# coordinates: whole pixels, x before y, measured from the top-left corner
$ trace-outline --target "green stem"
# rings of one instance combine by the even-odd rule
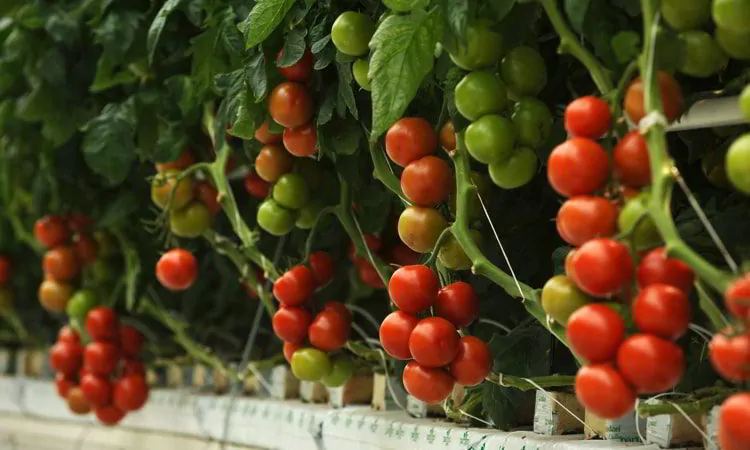
[[[609,93],[613,88],[610,72],[598,61],[596,57],[581,44],[579,38],[568,26],[558,6],[558,0],[539,0],[547,15],[553,27],[561,39],[559,49],[560,53],[569,53],[581,62],[588,70],[599,91],[603,94]]]
[[[699,305],[701,309],[708,317],[714,329],[714,331],[719,332],[726,328],[729,324],[728,320],[727,320],[720,309],[706,291],[699,280],[695,284],[699,300]]]
[[[380,181],[392,192],[401,199],[402,202],[407,206],[411,204],[402,192],[399,178],[391,171],[384,151],[381,150],[376,140],[375,142],[370,143],[369,148],[374,168],[373,177]]]
[[[539,387],[546,388],[571,387],[575,384],[575,376],[554,375],[539,377],[533,377],[526,378],[497,373],[492,373],[485,380],[504,387],[512,387],[524,391],[535,390]]]
[[[705,413],[723,402],[733,391],[729,391],[700,399],[685,401],[660,401],[656,403],[638,403],[637,412],[640,417],[647,417],[670,414],[680,414],[680,410],[688,415]]]

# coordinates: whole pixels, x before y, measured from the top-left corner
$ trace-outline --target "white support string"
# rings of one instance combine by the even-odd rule
[[[688,324],[688,328],[694,332],[702,338],[707,341],[711,340],[713,336],[711,332],[703,327],[693,323]]]
[[[555,403],[567,412],[574,418],[583,425],[584,428],[586,428],[593,433],[595,432],[585,421],[575,414],[561,402],[551,395],[544,389],[534,381],[528,378],[521,378],[533,386],[547,395],[547,398],[549,398]]]
[[[379,324],[373,316],[363,308],[355,305],[347,304],[345,306],[350,310],[359,314],[365,318],[376,330],[379,330],[380,326]]]
[[[477,321],[477,322],[494,326],[502,330],[507,334],[510,334],[512,330],[509,327],[494,320],[483,318],[480,317]]]

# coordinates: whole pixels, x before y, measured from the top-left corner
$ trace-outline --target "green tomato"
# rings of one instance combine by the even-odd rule
[[[536,149],[540,148],[548,139],[551,132],[553,120],[552,114],[546,104],[536,98],[530,97],[524,97],[515,104],[512,116],[512,120],[518,132],[518,144]]]
[[[14,296],[12,292],[8,289],[4,288],[0,288],[0,313],[4,314],[9,312],[13,310],[14,300]]]
[[[728,64],[728,57],[719,46],[715,40],[707,32],[700,30],[685,31],[680,33],[679,37],[684,46],[684,55],[678,70],[682,73],[690,76],[702,78],[709,77],[721,71]]]
[[[695,29],[700,27],[709,21],[711,14],[711,0],[661,0],[661,12],[664,19],[672,28],[681,31]]]
[[[750,31],[745,33],[738,33],[720,28],[717,27],[715,31],[715,38],[720,48],[731,58],[739,60],[746,60],[750,59]]]
[[[369,61],[365,59],[358,59],[353,63],[352,67],[354,78],[361,88],[367,91],[371,91],[371,83],[368,77],[369,67]]]
[[[438,253],[438,259],[441,265],[451,270],[457,271],[460,270],[469,270],[472,265],[472,260],[468,257],[459,243],[452,234],[445,243],[441,247]],[[483,240],[481,233],[477,230],[470,230],[472,240],[479,246]]]
[[[282,206],[291,209],[299,209],[307,203],[309,195],[308,187],[303,177],[296,173],[288,173],[281,176],[273,186],[273,199]]]
[[[713,0],[712,11],[712,16],[717,27],[723,28],[738,33],[747,33],[750,22],[750,1],[746,0]]]
[[[535,95],[539,93],[547,83],[547,70],[542,56],[533,48],[526,46],[519,46],[510,51],[503,59],[501,65],[501,72],[503,80],[507,83],[509,90],[518,96]]]
[[[648,213],[648,205],[650,198],[650,192],[642,192],[627,202],[620,211],[618,218],[618,228],[621,233],[631,232],[630,237],[637,250],[656,246],[662,242],[661,237],[652,218]]]
[[[173,234],[179,237],[190,238],[195,238],[199,236],[210,227],[212,217],[210,211],[203,203],[196,201],[179,210],[172,211],[169,218],[170,222],[170,229]]]
[[[354,365],[350,357],[346,355],[340,355],[333,358],[330,372],[322,377],[321,382],[327,387],[339,387],[345,384],[352,376],[354,372]]]
[[[750,195],[750,132],[736,139],[729,148],[726,157],[726,170],[729,180],[735,188],[737,190],[747,195]]]
[[[293,373],[299,380],[306,381],[319,381],[331,372],[332,367],[330,359],[326,353],[314,348],[303,348],[294,352],[291,359],[291,368]]]
[[[490,21],[481,19],[470,23],[466,30],[466,46],[460,46],[456,52],[450,54],[452,61],[461,68],[467,70],[474,70],[489,67],[498,61],[503,53],[503,39],[502,35],[489,29]]]
[[[272,199],[267,199],[258,207],[257,214],[257,223],[262,229],[273,235],[278,236],[285,235],[292,231],[296,218],[293,212],[284,208]]]
[[[84,320],[89,311],[98,305],[98,301],[96,295],[90,290],[82,289],[84,290],[78,290],[70,299],[66,307],[66,312],[69,318],[80,321]]]
[[[174,188],[174,194],[170,208],[174,210],[182,208],[188,204],[193,198],[193,183],[191,177],[185,177],[177,184],[176,179],[180,172],[175,170],[168,170],[158,174],[152,179],[151,194],[152,201],[160,208],[164,209],[168,203],[171,190]]]
[[[504,189],[513,189],[525,185],[533,178],[537,171],[538,161],[537,155],[533,149],[526,147],[519,147],[506,159],[493,163],[489,165],[489,174],[492,181],[498,186]]]
[[[375,25],[369,17],[361,13],[352,11],[348,11],[339,15],[333,24],[331,32],[331,38],[338,51],[346,55],[353,56],[360,56],[366,54],[369,50],[369,42],[375,30]]]
[[[507,90],[503,81],[496,75],[489,72],[481,71],[476,71],[468,74],[455,86],[455,102],[457,110],[465,117],[470,120],[476,120],[487,114],[497,113],[501,112],[506,108],[507,102]]]
[[[565,327],[571,314],[581,307],[591,302],[591,298],[580,290],[571,279],[564,275],[558,275],[549,279],[542,289],[541,299],[542,307],[546,314]]]
[[[319,214],[323,208],[323,205],[317,199],[313,199],[300,209],[298,217],[295,224],[297,228],[308,230],[312,229]]]
[[[740,95],[739,99],[739,103],[740,109],[744,117],[748,121],[750,121],[750,84],[748,84],[743,90]]]
[[[516,137],[516,132],[513,124],[509,119],[497,115],[492,114],[484,116],[472,123],[466,128],[465,137],[466,148],[471,156],[476,160],[484,164],[490,164],[507,158],[512,152]]]

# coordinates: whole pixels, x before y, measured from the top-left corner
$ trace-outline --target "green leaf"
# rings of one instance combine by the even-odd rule
[[[147,46],[149,62],[152,63],[157,46],[168,17],[180,4],[182,0],[167,0],[162,6],[150,26],[147,35]]]
[[[322,101],[320,104],[316,118],[316,124],[320,126],[324,125],[332,119],[333,112],[338,94],[338,87],[335,82],[327,87]]]
[[[583,28],[592,0],[565,0],[565,5],[564,3],[565,10],[573,28],[579,33],[583,32]]]
[[[612,49],[618,62],[622,64],[630,61],[640,54],[641,39],[639,34],[633,31],[621,31],[614,36],[611,41]]]
[[[221,57],[217,51],[220,46],[218,44],[219,39],[220,27],[212,27],[191,40],[192,68],[191,75],[198,95],[202,96],[212,85],[216,74],[224,73],[227,68],[226,62]]]
[[[314,66],[314,70],[322,70],[329,66],[334,60],[336,55],[336,51],[330,46],[326,46],[321,52],[316,55]]]
[[[111,59],[118,62],[122,61],[126,53],[134,42],[136,34],[140,27],[141,14],[134,11],[124,11],[113,10],[105,18],[94,30],[95,42],[102,45],[104,52],[108,54]]]
[[[320,137],[325,143],[325,146],[334,153],[340,155],[352,155],[357,152],[362,141],[362,131],[357,121],[350,119],[342,121],[332,122],[322,128],[323,132]]]
[[[493,18],[498,21],[503,20],[511,11],[516,4],[517,0],[491,0],[490,5],[496,16]],[[450,12],[453,14],[453,11]]]
[[[358,112],[352,87],[353,75],[350,62],[337,62],[338,76],[337,110],[340,116],[343,117],[345,113],[344,107],[349,110],[352,115],[356,118],[358,118]]]
[[[226,14],[222,28],[221,39],[228,53],[240,59],[245,53],[244,41],[243,37],[235,23],[236,15],[230,11],[230,13]]]
[[[121,85],[131,84],[139,80],[133,73],[127,70],[123,71],[116,71],[115,65],[105,53],[97,63],[97,69],[94,81],[89,88],[90,92],[97,93]]]
[[[268,86],[265,57],[262,51],[257,51],[254,55],[249,58],[245,64],[246,78],[247,83],[254,95],[256,102],[260,102],[266,95]]]
[[[82,146],[85,161],[92,170],[103,177],[112,185],[118,184],[125,180],[132,164],[136,160],[135,133],[136,120],[134,103],[132,98],[121,104],[108,104],[99,115],[87,124]]]
[[[114,227],[130,220],[130,216],[138,209],[139,201],[134,192],[130,191],[125,191],[113,201],[109,203],[105,210],[96,223],[96,229],[105,229]]]
[[[434,62],[433,54],[435,46],[442,34],[441,18],[437,10],[429,14],[421,11],[416,11],[408,15],[393,15],[386,18],[377,29],[370,43],[371,53],[369,76],[372,82],[372,93],[373,115],[372,138],[376,138],[383,134],[394,122],[400,118],[416,94],[424,78],[432,69]]]
[[[306,47],[305,39],[307,34],[307,30],[303,28],[295,28],[286,34],[285,42],[282,50],[283,54],[277,63],[277,67],[288,67],[294,64],[300,60],[304,54]]]
[[[326,15],[322,15],[321,20],[313,25],[310,31],[311,52],[316,55],[325,49],[328,44],[331,40],[330,29]]]
[[[51,15],[47,21],[45,29],[52,39],[70,46],[77,42],[80,37],[80,33],[78,23],[68,14],[60,12],[62,13]]]
[[[246,48],[254,47],[264,41],[276,28],[281,22],[294,4],[294,0],[259,0],[255,5],[248,16],[243,25],[246,34],[245,39]]]

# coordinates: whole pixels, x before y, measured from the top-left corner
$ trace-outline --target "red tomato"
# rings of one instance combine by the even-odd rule
[[[736,317],[745,321],[750,321],[750,274],[746,274],[744,277],[734,281],[728,288],[725,293],[725,302],[728,310]]]
[[[580,195],[589,195],[603,188],[606,184],[609,177],[609,160],[607,154],[599,144],[587,138],[578,137],[569,139],[556,147],[551,153],[548,160],[548,179],[552,188],[561,195],[569,197]]]
[[[649,185],[651,182],[651,174],[647,143],[645,137],[641,135],[638,130],[634,130],[625,135],[618,143],[615,148],[613,155],[615,176],[625,185],[636,188]]]
[[[292,356],[298,349],[302,348],[302,345],[296,343],[288,342],[284,342],[283,347],[283,353],[285,358],[287,362],[291,363]]]
[[[11,267],[10,260],[4,256],[0,256],[0,286],[7,284],[10,278]]]
[[[73,247],[77,261],[84,267],[86,267],[92,264],[97,260],[98,248],[96,241],[87,235],[81,234],[74,234],[72,239],[73,243]]]
[[[268,195],[270,191],[271,184],[262,179],[255,171],[250,171],[246,176],[244,181],[246,190],[252,197],[259,199],[265,199]]]
[[[412,203],[423,206],[433,206],[443,202],[447,199],[450,194],[453,187],[453,173],[449,165],[442,159],[438,157],[430,155],[417,160],[408,164],[402,173],[400,182],[404,194]]]
[[[59,397],[66,398],[71,388],[76,387],[76,383],[74,382],[73,378],[68,376],[61,372],[56,373],[55,381],[56,387]]]
[[[679,83],[670,75],[665,72],[658,72],[658,81],[661,94],[661,101],[664,114],[669,122],[674,121],[681,113],[684,103],[683,97]],[[643,84],[641,78],[636,78],[627,89],[624,101],[624,108],[628,117],[637,125],[646,114]]]
[[[412,332],[419,322],[419,318],[401,311],[394,311],[387,316],[381,323],[379,331],[379,338],[384,350],[391,356],[402,361],[413,358],[409,348],[409,338]]]
[[[311,297],[316,286],[316,280],[312,271],[307,266],[299,265],[290,269],[275,281],[273,288],[273,294],[283,305],[290,306],[295,306],[303,304]]]
[[[80,387],[89,404],[95,407],[108,405],[112,402],[113,387],[112,383],[108,379],[92,374],[87,374],[80,379]]]
[[[196,159],[190,149],[185,149],[179,156],[175,161],[160,163],[155,164],[157,171],[162,172],[169,170],[176,170],[181,171],[195,164]]]
[[[181,249],[172,249],[161,256],[156,266],[156,277],[163,286],[170,290],[176,291],[185,290],[191,287],[198,275],[198,266],[196,258],[191,252]]]
[[[747,426],[750,422],[750,392],[741,392],[733,395],[725,400],[721,406],[719,413],[718,433],[719,445],[722,450],[747,450],[750,446],[750,427]]]
[[[146,372],[145,368],[143,364],[140,360],[134,359],[125,359],[122,361],[121,376],[134,375],[140,375],[145,376]]]
[[[612,118],[608,102],[593,96],[585,96],[576,99],[569,103],[565,110],[564,117],[565,129],[572,135],[594,139],[598,139],[608,132],[611,126]]]
[[[635,324],[643,332],[653,334],[660,337],[671,340],[677,339],[687,331],[691,316],[691,308],[687,295],[678,288],[664,284],[653,284],[641,290],[632,305],[632,312]]]
[[[212,215],[218,214],[222,209],[218,199],[218,191],[213,185],[205,181],[198,181],[194,186],[195,197],[202,203],[204,204]]]
[[[308,336],[311,344],[315,347],[326,352],[332,352],[339,349],[345,345],[349,337],[351,329],[351,321],[337,311],[330,309],[321,312],[317,315],[308,328]]]
[[[672,342],[666,340],[650,334],[636,334],[624,340],[617,353],[617,365],[621,374],[635,389],[639,393],[648,394],[662,392],[673,388],[681,379],[685,366],[684,355],[682,349]]]
[[[431,368],[422,366],[415,361],[411,361],[406,366],[403,373],[403,383],[405,388],[410,395],[419,400],[428,404],[439,404],[449,397],[453,389],[455,382],[449,372],[439,368]]]
[[[449,120],[441,127],[439,135],[440,145],[446,150],[450,151],[455,150],[456,146],[456,137],[454,123]]]
[[[79,345],[68,342],[58,342],[50,348],[49,358],[51,367],[69,377],[74,377],[80,368],[83,351]]]
[[[283,82],[276,86],[271,93],[269,99],[269,112],[274,121],[286,128],[293,128],[301,126],[309,122],[314,113],[314,108],[313,101],[306,87],[296,82]]]
[[[46,216],[36,221],[34,228],[34,233],[36,240],[46,248],[53,248],[65,244],[69,236],[69,231],[65,222],[58,216]]]
[[[293,155],[299,157],[307,157],[313,155],[317,152],[317,133],[315,124],[311,122],[295,128],[286,128],[283,133],[283,144],[287,151]]]
[[[73,387],[68,390],[68,393],[66,399],[69,408],[74,414],[81,415],[87,414],[91,411],[91,406],[85,398],[80,388],[76,387]]]
[[[123,377],[116,381],[114,392],[114,405],[119,409],[126,412],[135,411],[143,407],[147,401],[149,391],[148,386],[144,377],[137,375],[131,375]]]
[[[435,368],[447,365],[455,358],[458,353],[459,343],[459,336],[454,325],[447,320],[439,317],[429,317],[421,320],[413,330],[409,337],[409,349],[412,356],[420,365]]]
[[[467,326],[473,322],[479,316],[479,300],[473,287],[469,284],[462,281],[458,281],[444,287],[438,292],[435,304],[435,314],[448,320],[457,328],[462,328]]]
[[[100,423],[106,426],[112,426],[117,424],[125,417],[125,413],[116,407],[111,405],[109,406],[100,406],[94,408],[94,412],[96,416]]]
[[[433,270],[426,266],[420,265],[403,266],[396,270],[391,277],[388,284],[388,289],[389,295],[394,304],[400,309],[410,314],[416,314],[432,306],[436,299],[440,287],[440,283],[437,276]]]
[[[308,328],[312,320],[310,314],[302,308],[293,306],[283,306],[273,315],[272,324],[274,332],[282,341],[300,344],[307,338]]]
[[[276,63],[281,75],[288,80],[292,81],[303,82],[308,80],[312,74],[313,70],[313,56],[310,50],[306,49],[302,57],[295,63],[289,66],[283,67],[277,65],[283,56],[283,48],[277,53]]]
[[[556,223],[558,233],[568,243],[575,246],[579,246],[596,237],[608,237],[614,235],[617,230],[617,208],[613,202],[604,198],[581,195],[570,198],[565,201],[558,212]]]
[[[120,355],[117,346],[108,342],[93,342],[86,345],[84,352],[84,365],[88,373],[101,376],[109,376],[116,370]]]
[[[72,247],[65,247],[61,246],[49,250],[44,254],[42,264],[45,275],[56,281],[61,282],[69,281],[76,277],[79,271],[80,266],[75,252]]]
[[[85,330],[94,341],[114,341],[118,338],[119,332],[119,327],[117,315],[111,308],[103,307],[96,307],[88,312],[85,323]]]
[[[264,144],[274,144],[280,142],[282,138],[281,134],[277,134],[269,132],[269,123],[266,119],[256,131],[255,130],[254,136],[256,140]]]
[[[575,384],[575,390],[578,399],[587,410],[602,418],[614,420],[626,415],[635,407],[636,395],[621,375],[610,364],[595,364],[581,367],[576,375]]]
[[[712,339],[709,345],[709,357],[712,364],[716,371],[725,379],[738,383],[750,380],[750,334],[746,333],[732,336],[733,333],[731,329],[726,329],[723,334],[715,334]]]
[[[57,338],[58,342],[64,342],[73,344],[80,345],[80,337],[77,331],[69,326],[63,326],[58,333]]]
[[[332,259],[328,253],[323,251],[318,251],[309,255],[308,262],[309,265],[314,278],[318,286],[324,286],[330,282],[333,278],[334,272],[334,264]]]
[[[567,325],[566,334],[571,348],[576,354],[585,359],[590,363],[601,363],[614,360],[618,349],[625,336],[625,323],[622,317],[613,309],[603,304],[593,303],[581,307],[570,315]]]
[[[401,167],[405,167],[412,162],[434,153],[437,147],[437,138],[432,127],[425,119],[418,117],[406,117],[399,120],[392,125],[386,133],[385,144],[387,154],[392,161]]]
[[[631,257],[627,246],[612,239],[602,238],[597,238],[588,241],[578,248],[572,260],[572,266],[573,272],[572,277],[581,290],[591,295],[601,297],[617,293],[630,282],[633,270]]]
[[[386,287],[376,269],[374,265],[367,261],[363,260],[355,263],[360,279],[363,283],[372,288],[379,289]]]
[[[335,312],[343,317],[346,321],[351,322],[352,320],[352,314],[350,310],[342,303],[335,301],[329,301],[324,305],[324,310],[330,310]]]
[[[661,247],[650,251],[639,263],[636,272],[636,279],[638,287],[642,289],[652,284],[665,284],[673,286],[687,293],[691,290],[695,279],[693,271],[688,265],[677,259],[667,257],[665,248]]]
[[[143,337],[139,331],[135,328],[130,326],[120,326],[119,331],[119,341],[122,353],[125,357],[132,358],[137,358],[142,349],[143,343]]]
[[[419,263],[420,259],[420,254],[410,249],[409,247],[402,243],[395,243],[386,251],[389,262],[390,262],[399,266],[415,265]]]
[[[460,339],[458,354],[450,364],[450,371],[456,382],[461,385],[466,386],[474,386],[480,384],[489,374],[492,368],[493,361],[490,349],[485,342],[478,338],[471,336],[465,336]]]

